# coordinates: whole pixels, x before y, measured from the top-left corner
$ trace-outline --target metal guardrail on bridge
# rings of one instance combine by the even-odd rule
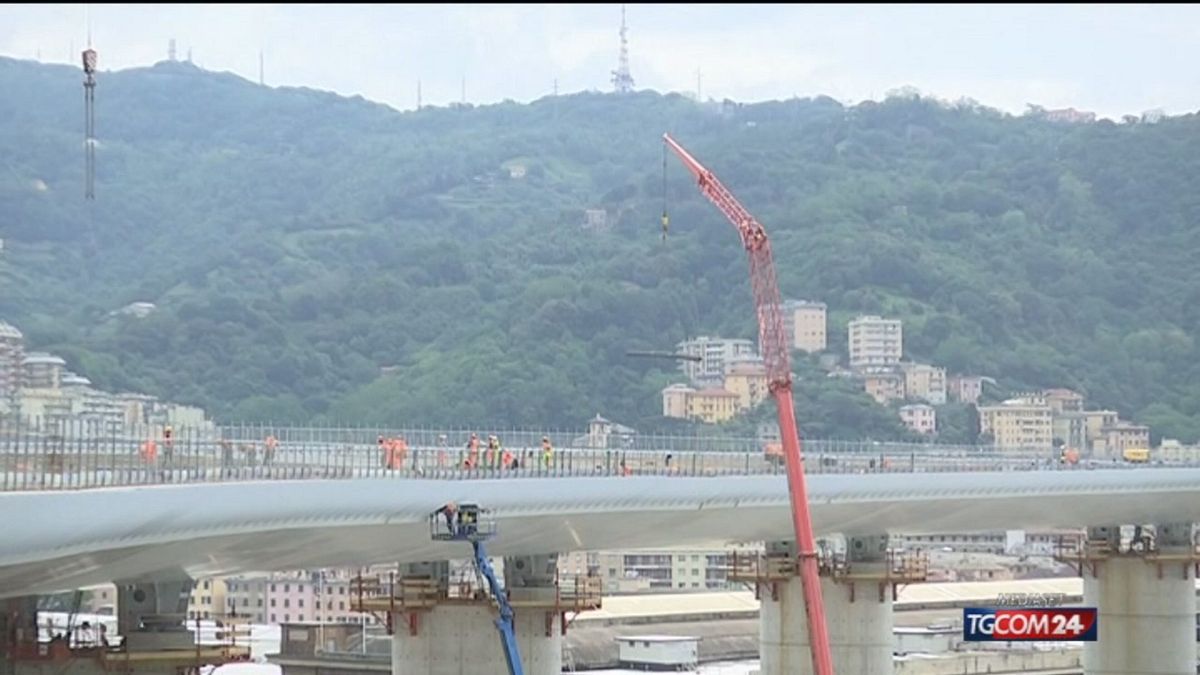
[[[0,491],[71,490],[119,486],[276,480],[371,478],[433,479],[488,479],[540,477],[660,475],[706,477],[784,473],[779,457],[765,454],[763,443],[756,439],[640,435],[623,440],[588,433],[520,431],[497,433],[504,445],[498,452],[487,449],[487,431],[479,433],[479,449],[470,451],[465,431],[295,428],[265,426],[175,430],[169,440],[160,432],[95,435],[52,434],[39,430],[0,426]],[[1130,466],[1122,463],[1084,460],[1077,464],[1062,464],[1051,449],[999,450],[989,447],[816,440],[803,444],[808,474],[903,473],[1091,469]],[[543,436],[550,438],[554,450],[546,455],[540,446]]]

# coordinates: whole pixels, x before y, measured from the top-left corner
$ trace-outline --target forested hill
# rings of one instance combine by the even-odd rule
[[[207,406],[220,418],[579,426],[596,412],[630,425],[651,424],[661,409],[659,389],[678,377],[663,365],[624,356],[629,349],[665,350],[689,335],[755,336],[745,256],[732,229],[700,195],[673,157],[668,165],[671,235],[661,242],[663,131],[669,130],[721,177],[772,233],[784,295],[829,303],[831,348],[845,354],[845,322],[860,312],[902,317],[907,355],[951,370],[995,376],[1007,389],[1066,385],[1168,436],[1200,436],[1200,120],[1190,115],[1150,124],[1069,124],[910,97],[846,107],[826,97],[747,105],[695,103],[680,96],[580,94],[516,104],[400,112],[363,100],[296,88],[268,88],[178,62],[100,75],[97,89],[98,177],[94,210],[82,199],[81,76],[77,69],[0,58],[0,316],[23,329],[32,348],[56,351],[105,390],[139,390]],[[880,418],[845,388],[809,373],[806,400],[831,433],[850,433]],[[134,300],[154,302],[159,310],[143,320],[109,314]],[[608,231],[583,230],[585,208],[608,211]]]

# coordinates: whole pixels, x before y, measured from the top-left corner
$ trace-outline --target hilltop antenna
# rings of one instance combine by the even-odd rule
[[[620,32],[620,47],[618,69],[612,72],[612,82],[617,93],[628,93],[632,91],[634,86],[634,81],[630,73],[629,64],[626,16],[625,5],[622,5],[622,20]]]
[[[89,24],[88,33],[88,48],[82,52],[82,60],[84,73],[85,133],[85,199],[94,201],[95,161],[95,118],[94,99],[96,82],[95,77],[98,62],[97,53],[91,46],[91,33]]]

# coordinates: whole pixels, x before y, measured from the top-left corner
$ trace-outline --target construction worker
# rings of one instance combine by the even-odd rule
[[[501,453],[501,461],[503,469],[508,469],[513,468],[514,456],[512,452],[507,449],[503,449]]]
[[[471,433],[470,438],[467,444],[468,460],[466,464],[468,468],[476,465],[478,460],[479,448],[479,439],[477,433]]]
[[[172,425],[166,425],[163,431],[164,463],[170,466],[172,462],[174,437]]]
[[[157,445],[152,438],[143,443],[140,448],[140,456],[144,463],[153,464],[157,462]]]
[[[264,465],[269,465],[272,463],[278,443],[277,439],[273,434],[269,434],[264,441],[264,456],[263,454]]]
[[[441,434],[438,438],[438,450],[437,461],[439,467],[444,467],[447,461],[448,449],[448,438],[446,434]]]
[[[452,501],[446,504],[435,512],[435,515],[440,514],[444,516],[449,534],[452,536],[456,535],[455,519],[458,509],[456,503]]]
[[[547,436],[543,436],[541,440],[542,452],[542,461],[544,466],[548,469],[551,467],[553,459],[553,448],[550,440]]]
[[[485,459],[485,466],[489,468],[495,468],[500,448],[500,441],[496,435],[489,435],[488,439],[487,448]]]

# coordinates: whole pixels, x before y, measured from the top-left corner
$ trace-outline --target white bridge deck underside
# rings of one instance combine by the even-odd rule
[[[667,477],[651,476],[471,480],[383,479],[228,483],[0,494],[0,597],[56,591],[117,580],[187,573],[195,577],[236,573],[461,558],[462,546],[429,540],[427,515],[447,501],[474,502],[495,511],[500,533],[488,548],[493,555],[671,547],[720,547],[735,543],[791,538],[792,529],[784,476]],[[1200,521],[1200,468],[1140,468],[1124,470],[828,475],[809,477],[813,518],[818,533],[928,533],[1078,527],[1122,523]]]

